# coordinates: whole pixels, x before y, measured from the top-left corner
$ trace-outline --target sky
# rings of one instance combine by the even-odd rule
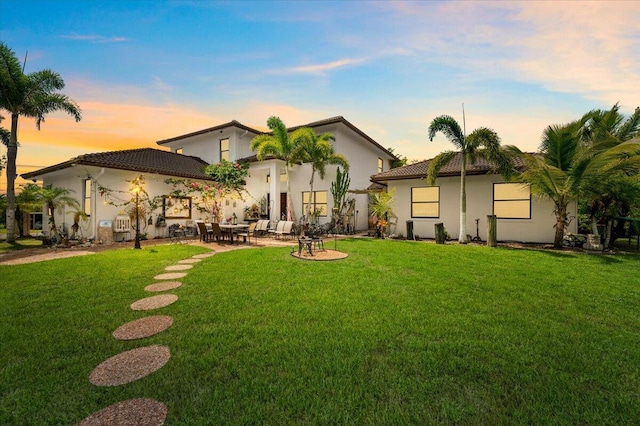
[[[38,132],[32,119],[21,118],[19,130],[18,173],[63,162],[80,154],[143,147],[158,147],[157,141],[235,120],[262,131],[269,116],[278,115],[288,127],[341,115],[381,144],[412,160],[424,160],[454,147],[441,134],[430,142],[426,131],[433,118],[446,114],[463,123],[463,104],[467,133],[480,126],[495,129],[504,145],[515,145],[526,151],[535,151],[546,126],[573,121],[592,109],[609,109],[618,102],[623,113],[629,116],[640,102],[640,2],[636,1],[353,1],[160,1],[0,0],[0,37],[22,61],[27,54],[25,73],[48,68],[59,73],[67,84],[63,91],[81,106],[83,117],[79,123],[61,112],[48,116]],[[0,192],[6,192],[6,176],[1,176]],[[10,119],[1,124],[9,129]]]

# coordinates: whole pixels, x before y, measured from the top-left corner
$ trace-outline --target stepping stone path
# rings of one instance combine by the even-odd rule
[[[171,357],[169,346],[159,345],[152,345],[123,352],[105,360],[90,373],[89,381],[96,386],[119,386],[145,377],[163,367]],[[80,426],[115,425],[130,425],[149,426],[164,425],[168,412],[165,404],[149,398],[138,398],[118,402],[94,413],[82,421]],[[149,337],[168,329],[173,323],[173,318],[169,316],[155,315],[132,321],[121,326],[113,332],[113,337],[119,340],[134,340]],[[164,294],[141,299],[131,304],[131,309],[138,311],[157,309],[171,304],[178,300],[178,295]],[[186,272],[169,272],[153,277],[161,282],[146,286],[145,291],[160,292],[179,288],[182,283],[178,281],[161,281],[179,279],[187,276]],[[165,271],[179,271],[188,270],[203,259],[212,256],[215,252],[210,252],[193,256],[192,258],[180,260],[178,264],[166,267]]]
[[[168,346],[158,345],[144,347],[130,350],[116,355],[106,360],[96,367],[91,373],[89,379],[91,383],[97,386],[116,386],[132,382],[142,378],[156,371],[166,364],[170,357],[170,351]]]
[[[187,275],[186,273],[176,272],[172,273],[167,273],[158,275],[154,277],[154,279],[159,280],[173,280],[183,278]]]
[[[188,270],[193,268],[193,265],[185,264],[177,264],[179,265],[174,265],[166,267],[165,270],[168,271],[179,271]]]
[[[152,292],[160,292],[170,290],[177,288],[181,286],[181,282],[177,281],[164,281],[166,282],[162,282],[154,284],[149,285],[144,288],[145,291]]]
[[[146,310],[151,310],[156,309],[167,306],[173,303],[178,300],[178,295],[168,294],[166,295],[160,295],[148,297],[137,301],[131,304],[130,308],[137,311]]]
[[[169,316],[164,316],[156,315],[129,322],[121,326],[113,332],[113,337],[118,340],[134,340],[152,336],[161,332],[169,328],[173,323],[173,318]]]
[[[152,426],[163,425],[166,419],[168,412],[166,405],[153,399],[143,398],[139,398],[116,403],[93,414],[81,422],[79,426],[133,425],[144,426]]]

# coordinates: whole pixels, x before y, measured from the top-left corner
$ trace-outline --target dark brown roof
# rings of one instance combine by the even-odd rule
[[[263,133],[263,132],[254,129],[244,125],[233,119],[232,121],[209,128],[178,136],[155,142],[159,145],[162,145],[171,142],[186,138],[224,129],[230,127],[234,127],[251,132],[257,135]]]
[[[84,165],[123,170],[127,170],[196,179],[212,180],[202,170],[209,164],[198,158],[150,148],[137,149],[84,154],[62,163],[21,175],[27,180],[44,174],[78,165]]]
[[[369,142],[380,149],[387,154],[395,158],[395,155],[381,145],[365,133],[341,116],[337,116],[318,121],[288,128],[289,133],[290,132],[303,127],[311,127],[311,128],[334,124],[341,123],[349,128]],[[233,119],[231,122],[179,136],[163,140],[157,141],[157,144],[161,145],[182,139],[203,134],[230,127],[234,127],[251,132],[257,135],[260,134],[266,134],[269,132],[263,132],[244,125]]]
[[[432,159],[411,164],[401,167],[396,168],[371,176],[372,182],[383,182],[391,180],[413,179],[420,178],[425,178],[427,173],[428,168]],[[474,164],[467,163],[466,174],[473,175],[492,173],[495,168],[492,164],[482,158],[478,158]],[[459,152],[451,162],[441,168],[438,177],[444,177],[461,175],[462,157]],[[515,163],[516,168],[520,170],[524,167],[523,161],[516,158]]]

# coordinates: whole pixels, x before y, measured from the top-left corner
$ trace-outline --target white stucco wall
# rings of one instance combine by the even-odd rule
[[[130,191],[131,186],[130,181],[141,175],[145,178],[145,189],[151,198],[157,196],[168,195],[172,189],[171,185],[164,183],[168,176],[154,174],[94,167],[80,165],[76,167],[71,167],[42,176],[44,185],[52,185],[56,187],[63,187],[73,191],[71,195],[82,205],[83,193],[83,182],[89,175],[93,181],[91,199],[91,214],[89,220],[81,222],[82,234],[85,238],[97,236],[97,228],[100,220],[114,220],[117,215],[122,214],[126,211],[127,206],[107,204],[107,197],[101,195],[98,190],[99,186],[113,190],[112,197],[116,204],[121,204],[132,199],[133,195]],[[157,215],[163,213],[162,205],[151,213],[153,224],[149,225],[141,223],[141,233],[147,233],[147,238],[168,237],[168,226],[176,223],[185,225],[187,220],[205,219],[206,215],[198,211],[192,202],[191,218],[170,219],[166,220],[167,227],[155,227]],[[73,209],[68,208],[56,212],[56,224],[65,226],[70,232],[73,223]],[[117,235],[118,239],[124,238],[129,239],[135,237],[135,232],[133,228],[129,235]],[[48,217],[45,210],[43,229],[49,232]]]
[[[436,185],[440,187],[440,216],[436,218],[411,218],[411,187],[427,187],[426,181],[419,179],[390,181],[388,186],[389,190],[396,188],[394,199],[394,212],[398,217],[398,231],[406,235],[406,220],[413,220],[414,234],[424,238],[435,238],[434,224],[442,222],[452,239],[458,239],[459,235],[460,209],[460,176],[438,178]],[[553,213],[553,204],[549,201],[533,196],[531,204],[531,219],[497,219],[498,241],[509,241],[549,243],[554,241],[556,219]],[[493,214],[493,183],[505,182],[499,175],[475,175],[467,177],[467,234],[476,237],[476,224],[475,219],[479,219],[479,235],[482,240],[486,240],[487,232],[486,228],[487,216]],[[577,206],[575,202],[568,207],[570,216],[576,216]],[[573,220],[569,228],[569,232],[576,232],[577,221]]]

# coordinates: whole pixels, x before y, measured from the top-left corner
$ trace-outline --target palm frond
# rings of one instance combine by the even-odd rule
[[[440,171],[443,167],[451,162],[456,156],[459,153],[455,151],[444,151],[435,157],[430,161],[426,176],[427,182],[430,185],[435,185],[436,180]]]
[[[465,147],[465,136],[457,121],[449,115],[443,115],[435,118],[431,123],[428,130],[429,140],[432,141],[438,132],[442,132],[449,141],[455,145],[458,149],[463,150]]]

